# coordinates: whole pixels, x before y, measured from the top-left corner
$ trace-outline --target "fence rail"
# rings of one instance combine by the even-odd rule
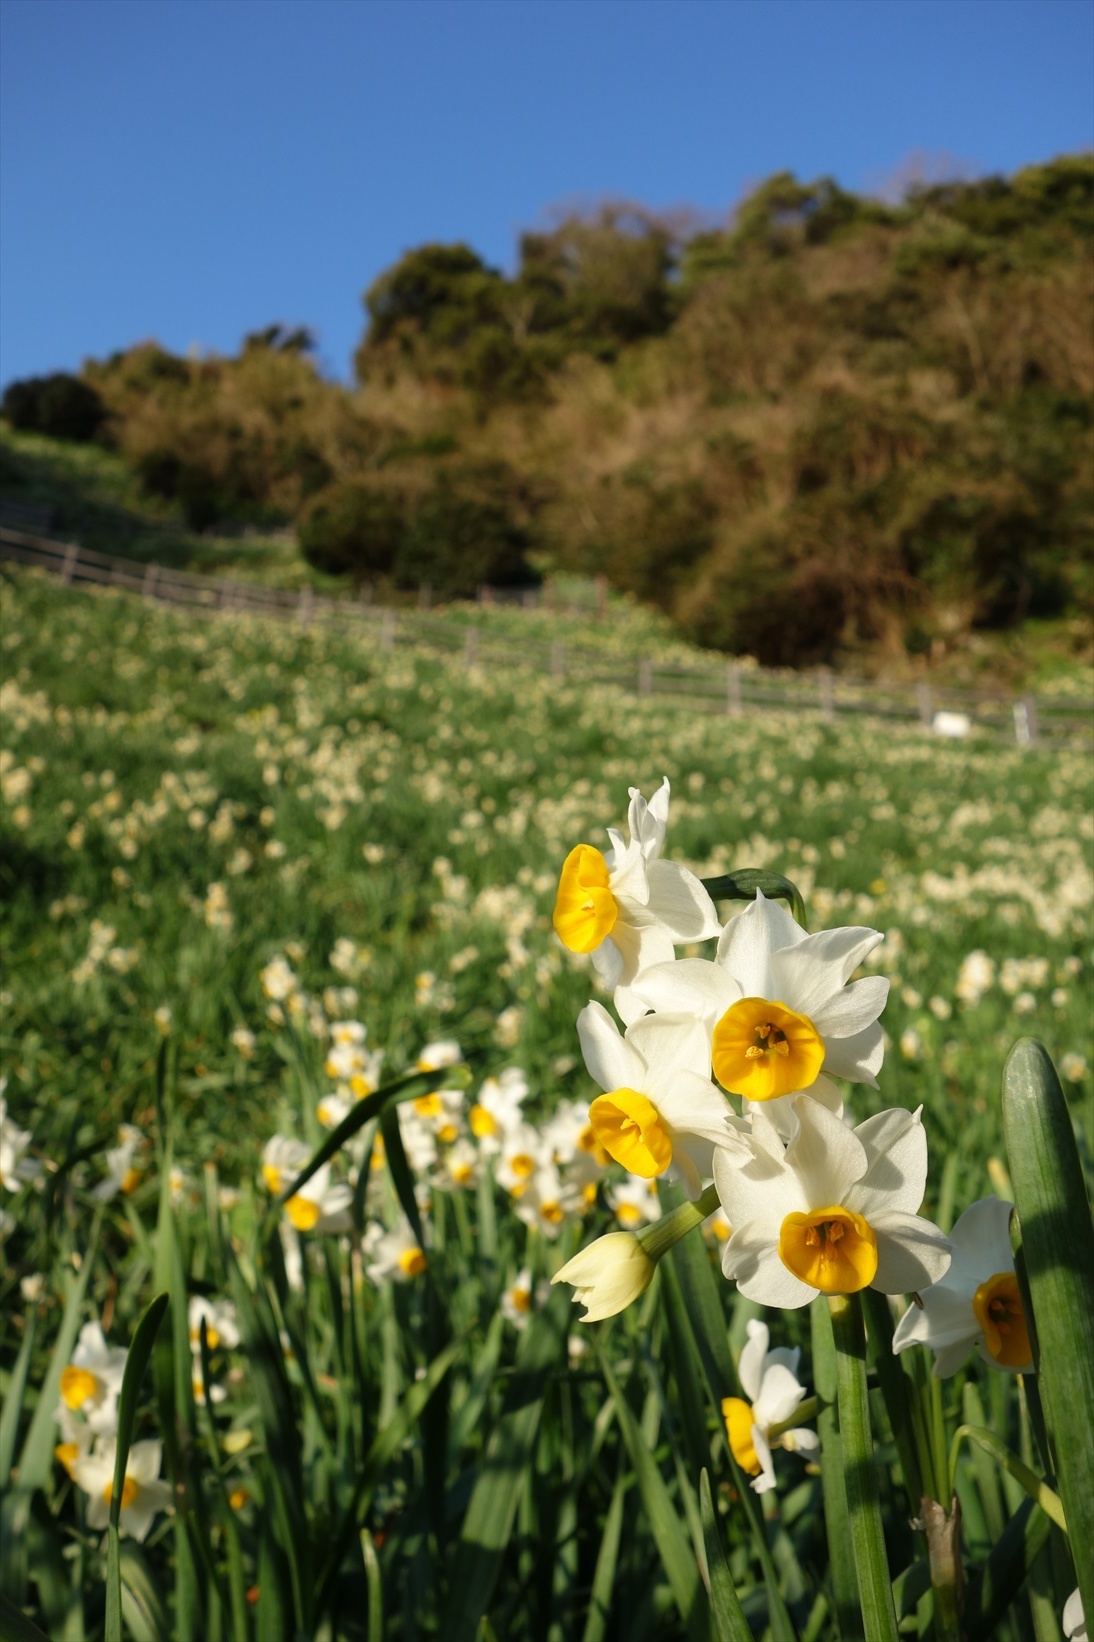
[[[985,735],[1023,745],[1069,746],[1094,735],[1094,704],[931,684],[886,684],[820,671],[787,675],[729,661],[687,665],[648,657],[615,656],[587,646],[521,641],[488,632],[486,623],[461,628],[430,613],[427,599],[408,611],[375,604],[370,597],[335,599],[316,594],[309,586],[297,591],[278,590],[114,557],[0,526],[0,556],[48,570],[68,586],[96,585],[128,590],[151,602],[166,603],[200,615],[239,613],[367,631],[384,650],[405,645],[463,659],[464,665],[517,667],[584,683],[614,685],[644,700],[654,697],[710,713],[734,716],[753,710],[817,714],[829,723],[846,714],[918,725],[927,733],[946,738]]]

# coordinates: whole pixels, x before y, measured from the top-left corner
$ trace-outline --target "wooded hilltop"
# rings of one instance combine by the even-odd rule
[[[550,569],[599,575],[668,613],[688,639],[775,665],[851,664],[874,668],[939,656],[977,631],[1010,627],[1029,617],[1087,619],[1091,596],[1094,156],[1082,154],[990,179],[917,188],[896,206],[781,173],[760,186],[721,228],[694,230],[636,206],[608,205],[523,235],[513,276],[489,268],[470,246],[430,244],[408,252],[370,287],[352,389],[321,376],[309,332],[274,325],[246,337],[237,358],[181,358],[148,341],[66,375],[10,384],[1,410],[12,427],[113,445],[152,495],[177,501],[190,526],[291,523],[310,562],[352,580],[431,586],[436,597],[467,595],[480,583],[523,585]]]

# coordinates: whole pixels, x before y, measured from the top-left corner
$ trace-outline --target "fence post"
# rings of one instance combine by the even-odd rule
[[[155,596],[155,586],[160,566],[154,563],[149,563],[146,567],[142,587],[142,597],[146,600],[153,600]]]
[[[394,646],[396,635],[396,615],[393,608],[386,608],[383,614],[381,626],[380,642],[382,649],[389,649]]]
[[[551,647],[551,673],[552,677],[560,679],[565,677],[566,669],[565,647],[562,643],[556,641]]]
[[[742,711],[742,701],[740,671],[735,663],[727,663],[726,672],[726,712],[733,716],[739,716]]]
[[[310,622],[313,610],[314,596],[313,591],[310,585],[306,585],[300,589],[297,604],[297,615],[301,625],[306,625]]]
[[[366,581],[362,583],[360,590],[360,601],[361,605],[367,608],[371,605],[373,596],[373,587],[371,581]]]
[[[649,658],[641,658],[638,665],[637,692],[640,697],[649,697],[653,691],[653,676],[652,663]]]
[[[933,722],[932,695],[930,686],[925,682],[921,682],[917,685],[916,692],[919,720],[924,727],[930,728]]]
[[[465,665],[469,668],[474,667],[478,662],[479,632],[477,627],[471,626],[467,631],[465,640],[464,653]]]
[[[431,609],[432,591],[431,584],[427,582],[420,584],[418,592],[418,605],[420,609],[427,610]]]
[[[605,575],[599,574],[596,579],[597,603],[597,615],[599,619],[603,619],[607,610],[607,579]]]
[[[821,708],[825,720],[830,723],[834,722],[835,716],[833,682],[830,670],[823,668],[818,679]]]

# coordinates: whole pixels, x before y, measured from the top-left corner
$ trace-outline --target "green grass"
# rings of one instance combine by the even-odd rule
[[[715,720],[603,690],[472,669],[311,630],[236,619],[198,624],[119,594],[68,592],[31,573],[4,574],[3,1036],[9,1117],[31,1132],[47,1188],[8,1192],[2,1278],[5,1387],[36,1314],[26,1390],[16,1407],[18,1457],[47,1371],[74,1255],[89,1255],[86,1317],[110,1316],[110,1341],[124,1344],[159,1289],[235,1297],[245,1344],[209,1359],[228,1399],[207,1412],[187,1403],[184,1340],[143,1404],[137,1437],[179,1430],[195,1504],[121,1561],[124,1602],[147,1580],[169,1612],[172,1636],[233,1636],[231,1613],[269,1634],[363,1637],[369,1577],[356,1528],[371,1530],[390,1637],[437,1636],[470,1590],[489,1612],[496,1637],[681,1636],[679,1544],[673,1585],[646,1526],[661,1497],[647,1467],[635,1472],[593,1359],[566,1353],[574,1309],[558,1299],[523,1336],[498,1319],[499,1292],[525,1261],[544,1278],[566,1253],[614,1223],[603,1198],[555,1244],[522,1226],[503,1191],[431,1191],[429,1280],[400,1284],[363,1282],[346,1239],[312,1237],[304,1292],[287,1288],[275,1221],[257,1178],[263,1145],[276,1130],[318,1143],[317,1103],[332,1087],[312,1024],[349,1015],[363,1022],[393,1077],[432,1039],[456,1037],[472,1063],[472,1085],[512,1064],[526,1071],[535,1118],[592,1095],[573,1029],[593,974],[558,947],[549,922],[559,865],[568,849],[624,821],[628,786],[673,781],[668,853],[710,875],[749,865],[784,873],[804,890],[812,927],[863,922],[887,932],[878,963],[892,981],[881,1091],[851,1090],[856,1118],[887,1105],[924,1106],[932,1163],[925,1211],[951,1219],[1000,1177],[999,1076],[1013,1038],[1032,1032],[1073,1075],[1064,1085],[1089,1159],[1091,1075],[1068,1056],[1089,1054],[1091,836],[1087,755],[939,743],[925,736],[767,715]],[[688,1411],[679,1354],[655,1286],[643,1303],[595,1330],[680,1521],[699,1524],[697,1448],[724,1514],[735,1488],[712,1408]],[[78,1493],[54,1466],[21,1561],[9,1537],[3,1583],[54,1635],[100,1637],[103,1554]],[[826,1578],[819,1478],[788,1457],[769,1533],[783,1599],[801,1629]],[[773,1611],[755,1536],[735,1507],[723,1519],[732,1574],[757,1637]],[[141,1128],[140,1185],[105,1205],[99,1250],[88,1250],[95,1191],[121,1122]],[[312,1006],[297,1020],[271,1020],[260,970],[286,951]],[[1018,1414],[1009,1385],[972,1363],[967,1371],[1016,1443]],[[992,955],[997,979],[975,1003],[956,995],[963,959],[978,948]],[[340,937],[363,949],[355,1002],[323,994],[348,982],[329,962]],[[173,1156],[192,1182],[174,1214],[165,1188],[163,1110],[172,1114]],[[886,1487],[896,1573],[915,1551],[891,1478]],[[398,1169],[368,1187],[368,1219],[395,1217]],[[714,1272],[735,1350],[751,1311]],[[773,1344],[809,1344],[805,1313],[772,1319]],[[614,1548],[606,1531],[619,1478],[632,1525]],[[585,1632],[592,1588],[612,1591],[608,1630]],[[512,1493],[499,1503],[474,1494],[485,1464]],[[965,1373],[945,1386],[947,1418],[959,1420]],[[240,1025],[256,1034],[250,1060],[231,1043]],[[235,1511],[224,1500],[238,1486],[251,1498]]]

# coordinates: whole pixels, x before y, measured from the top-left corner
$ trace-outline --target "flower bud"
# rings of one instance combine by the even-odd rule
[[[603,1236],[578,1253],[553,1276],[552,1283],[567,1282],[574,1286],[574,1302],[587,1307],[582,1322],[598,1321],[622,1311],[644,1292],[652,1280],[656,1262],[649,1257],[637,1236],[623,1230]]]

